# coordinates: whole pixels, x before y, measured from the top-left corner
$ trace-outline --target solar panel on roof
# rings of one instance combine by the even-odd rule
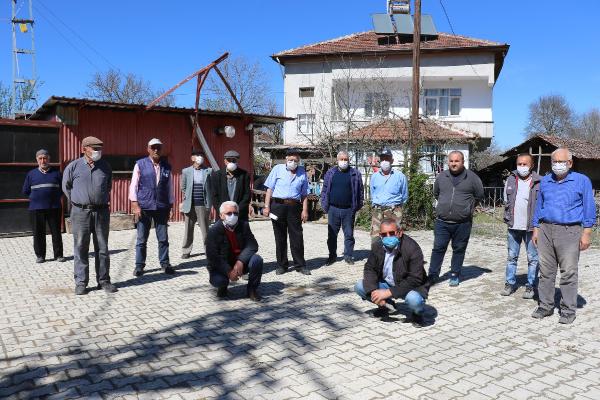
[[[376,34],[395,34],[394,26],[391,20],[390,15],[386,14],[372,14],[372,19],[374,30]]]
[[[414,26],[412,16],[405,14],[397,14],[392,17],[394,18],[396,29],[397,34],[402,35],[412,35],[414,30]]]
[[[432,36],[436,36],[438,35],[437,30],[433,21],[433,19],[431,15],[422,15],[421,18],[421,34],[424,35]]]

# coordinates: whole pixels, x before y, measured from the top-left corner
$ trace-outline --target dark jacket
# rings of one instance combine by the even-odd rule
[[[232,267],[229,262],[232,250],[229,241],[225,232],[225,227],[222,220],[220,220],[212,225],[208,231],[206,241],[206,256],[208,261],[209,269],[227,275]],[[239,221],[234,230],[239,247],[241,251],[237,259],[247,266],[253,255],[257,253],[258,249],[258,244],[253,234],[247,221]]]
[[[505,206],[504,221],[508,224],[508,228],[512,228],[514,221],[514,208],[517,191],[517,187],[519,180],[518,175],[515,169],[507,179],[504,189],[504,198]],[[527,220],[527,231],[533,231],[532,220],[540,187],[541,176],[535,172],[531,173],[532,180],[529,193]]]
[[[360,173],[356,168],[349,167],[352,196],[352,203],[351,210],[355,213],[363,207],[364,201],[364,192],[362,178]],[[323,186],[321,193],[321,203],[323,211],[327,214],[329,207],[329,195],[331,188],[331,184],[334,174],[340,172],[339,168],[336,166],[329,169],[325,175]]]
[[[251,196],[250,195],[250,181],[248,173],[244,170],[238,167],[233,173],[237,180],[233,200],[239,205],[239,219],[247,221],[248,219],[248,209]],[[222,203],[230,200],[227,185],[227,172],[225,168],[223,168],[217,171],[213,171],[210,177],[210,184],[212,201],[212,205],[219,215],[219,208]]]
[[[436,217],[444,221],[459,222],[465,222],[472,219],[473,212],[477,201],[481,201],[484,196],[483,184],[478,176],[472,171],[465,169],[460,181],[455,187],[454,185],[450,171],[446,170],[437,175],[434,185],[434,195],[438,202],[436,208]]]
[[[428,294],[427,277],[424,267],[424,258],[421,249],[415,240],[404,234],[401,239],[400,250],[394,259],[393,266],[393,273],[395,284],[390,290],[394,298],[404,298],[412,289],[418,292],[426,299]],[[363,285],[367,295],[378,288],[378,283],[384,281],[383,270],[385,258],[385,252],[381,240],[377,240],[372,244],[372,248],[368,259],[364,267]]]

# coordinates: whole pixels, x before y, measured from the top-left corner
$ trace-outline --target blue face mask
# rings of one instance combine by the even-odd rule
[[[382,238],[382,242],[385,247],[389,250],[393,250],[394,248],[400,244],[400,239],[396,236],[390,236]]]

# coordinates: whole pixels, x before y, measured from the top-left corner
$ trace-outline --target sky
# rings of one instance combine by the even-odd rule
[[[52,95],[81,97],[92,74],[112,67],[137,74],[150,81],[155,87],[168,88],[228,50],[232,56],[243,56],[262,65],[271,83],[273,100],[283,103],[283,81],[281,68],[270,57],[274,52],[372,29],[370,14],[385,12],[386,0],[253,0],[242,1],[176,0],[105,0],[98,2],[69,0],[33,0],[38,75],[43,83],[40,89],[40,104]],[[528,105],[542,95],[562,94],[578,114],[600,106],[600,32],[598,23],[600,0],[559,1],[555,0],[422,0],[423,14],[431,14],[439,31],[485,39],[510,44],[510,49],[500,76],[494,88],[495,142],[504,149],[521,143],[528,116]],[[11,2],[4,1],[0,8],[0,82],[8,86],[12,79]],[[184,86],[176,92],[177,106],[193,106],[193,86]],[[448,20],[441,5],[447,10]]]

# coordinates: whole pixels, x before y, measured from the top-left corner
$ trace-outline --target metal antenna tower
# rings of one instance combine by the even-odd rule
[[[34,22],[32,10],[32,0],[10,0],[12,5],[12,53],[13,57],[12,111],[13,117],[20,116],[26,117],[32,113],[37,101],[37,79],[35,49],[34,32]],[[30,46],[26,46],[29,42],[27,36],[30,37]],[[24,6],[28,6],[23,11]]]

